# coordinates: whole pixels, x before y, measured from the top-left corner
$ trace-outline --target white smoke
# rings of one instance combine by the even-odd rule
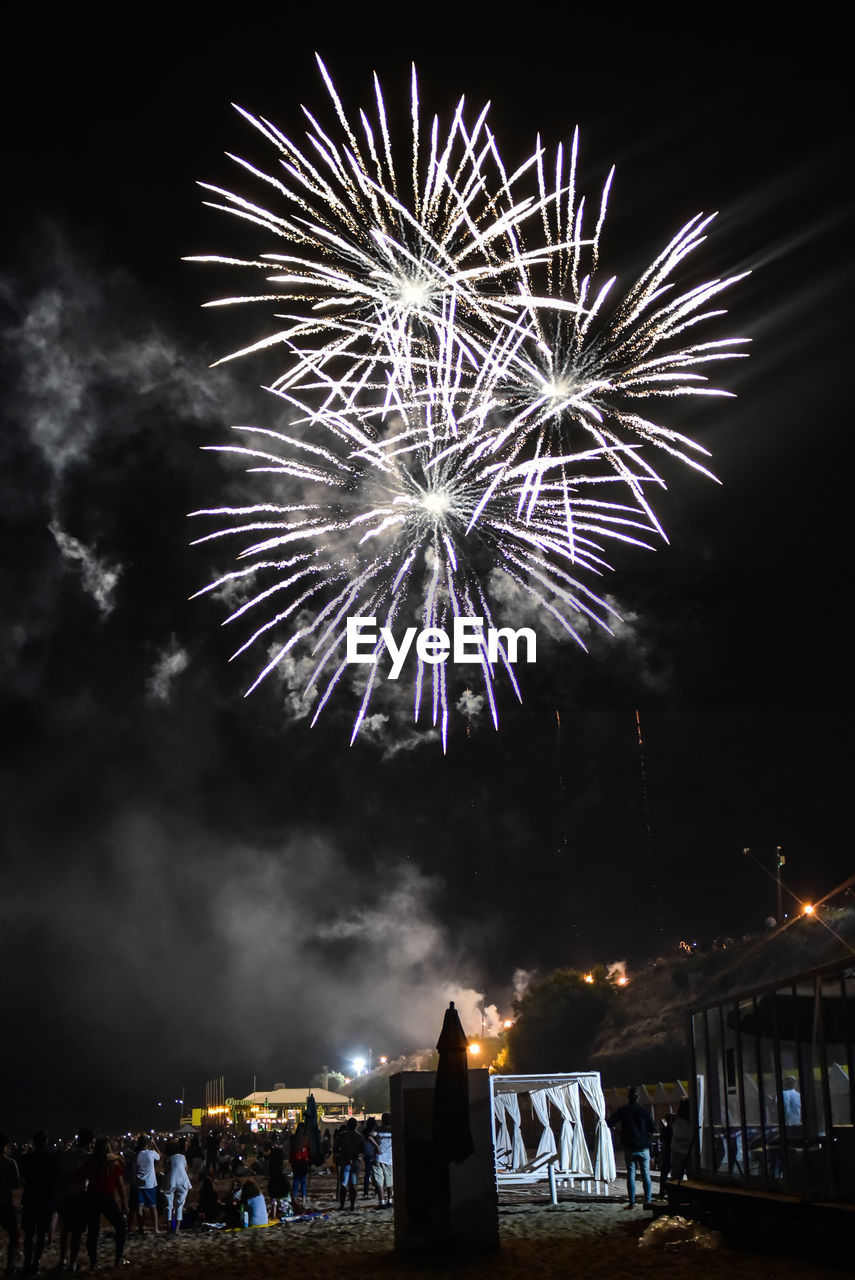
[[[79,573],[84,591],[94,600],[102,616],[108,615],[114,607],[114,593],[121,571],[121,566],[104,558],[100,558],[90,549],[55,523],[51,523],[49,527],[64,561]]]
[[[150,697],[156,701],[165,703],[170,700],[172,685],[175,679],[187,668],[189,660],[186,650],[181,646],[173,634],[167,648],[159,655],[147,684],[147,690]]]

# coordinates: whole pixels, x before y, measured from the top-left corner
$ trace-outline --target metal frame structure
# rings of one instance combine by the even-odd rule
[[[853,1063],[855,1032],[855,958],[850,958],[700,1008],[690,1014],[694,1093],[699,1139],[695,1147],[693,1174],[699,1181],[725,1187],[789,1193],[804,1201],[855,1203],[855,1077]]]

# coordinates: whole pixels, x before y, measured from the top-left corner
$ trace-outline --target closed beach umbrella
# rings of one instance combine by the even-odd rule
[[[433,1122],[433,1134],[437,1157],[442,1163],[451,1162],[460,1163],[475,1151],[470,1126],[468,1076],[468,1042],[453,1001],[445,1014],[441,1033],[437,1045],[439,1055],[435,1083]]]
[[[307,1098],[305,1113],[305,1120],[308,1126],[310,1139],[310,1160],[312,1165],[319,1166],[323,1163],[323,1159],[316,1101],[312,1093]]]

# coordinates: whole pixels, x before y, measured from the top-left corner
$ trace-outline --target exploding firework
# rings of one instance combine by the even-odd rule
[[[229,620],[261,618],[237,653],[258,642],[269,644],[269,659],[252,687],[296,653],[309,660],[304,692],[319,715],[346,672],[347,619],[376,616],[384,628],[418,617],[425,629],[476,617],[493,626],[510,594],[542,610],[580,644],[578,618],[607,627],[611,609],[588,585],[607,568],[604,543],[617,540],[650,547],[650,535],[665,535],[644,490],[664,485],[646,454],[654,446],[702,469],[694,442],[636,411],[639,397],[714,394],[699,369],[711,361],[738,355],[741,339],[687,341],[687,331],[721,313],[707,304],[738,277],[715,280],[672,298],[668,290],[676,267],[703,239],[709,218],[689,222],[613,308],[606,303],[615,281],[595,282],[611,177],[605,185],[590,235],[576,181],[578,138],[574,136],[567,165],[560,147],[547,184],[540,140],[531,158],[509,175],[483,111],[467,126],[462,99],[447,133],[422,128],[415,70],[411,98],[411,160],[406,181],[395,160],[383,97],[375,76],[376,123],[362,113],[359,139],[320,60],[341,135],[337,140],[306,109],[309,155],[269,122],[242,113],[281,154],[275,174],[237,162],[276,192],[277,212],[219,187],[215,204],[284,242],[289,252],[265,252],[251,259],[207,255],[193,259],[264,271],[271,290],[217,300],[213,305],[275,303],[279,327],[226,359],[278,346],[286,365],[268,388],[280,399],[288,425],[283,429],[239,427],[251,441],[218,447],[244,457],[276,486],[271,501],[194,513],[221,523],[198,541],[238,540],[242,564],[203,589],[240,594]],[[417,721],[425,709],[447,743],[450,680],[444,663],[415,663],[413,710]],[[521,692],[505,647],[479,646],[478,666],[494,724],[498,724],[494,679],[504,671],[517,697]],[[378,679],[385,640],[379,639],[361,692],[352,738],[360,731]]]
[[[193,514],[229,522],[198,541],[238,537],[246,565],[218,577],[204,592],[270,582],[252,590],[227,621],[263,612],[264,616],[237,653],[288,625],[289,639],[275,646],[253,689],[292,652],[313,654],[313,668],[304,693],[317,698],[316,720],[346,670],[346,626],[348,617],[379,617],[384,628],[418,616],[423,628],[444,630],[454,618],[480,618],[498,632],[496,609],[513,583],[584,647],[575,619],[582,617],[607,628],[611,610],[583,580],[603,572],[603,542],[612,538],[645,546],[650,528],[634,505],[594,497],[592,487],[604,478],[597,471],[598,449],[561,461],[576,470],[572,492],[565,480],[543,483],[536,513],[520,519],[521,495],[533,462],[508,468],[475,526],[470,524],[493,465],[461,451],[442,448],[442,423],[401,429],[387,439],[371,439],[348,418],[325,409],[288,433],[251,427],[236,428],[256,438],[249,444],[215,446],[251,460],[251,470],[282,477],[296,501],[210,509]],[[425,691],[426,664],[420,657],[415,664],[413,712],[417,721],[428,701],[430,720],[447,742],[449,703],[446,665],[428,663],[430,694]],[[494,724],[499,724],[494,688],[496,666],[507,675],[518,698],[520,691],[505,644],[500,641],[493,660],[481,636],[477,661]],[[379,639],[354,725],[352,741],[363,724],[386,644]],[[285,595],[288,603],[267,617],[270,606]]]

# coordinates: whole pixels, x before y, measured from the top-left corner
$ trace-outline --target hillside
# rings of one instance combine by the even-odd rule
[[[606,1087],[641,1081],[686,1079],[690,1068],[688,1024],[690,1010],[851,955],[855,964],[855,908],[824,910],[820,918],[802,917],[769,934],[742,940],[726,947],[663,962],[633,978],[607,1014],[590,1047],[590,1061],[580,1065],[599,1069]]]

